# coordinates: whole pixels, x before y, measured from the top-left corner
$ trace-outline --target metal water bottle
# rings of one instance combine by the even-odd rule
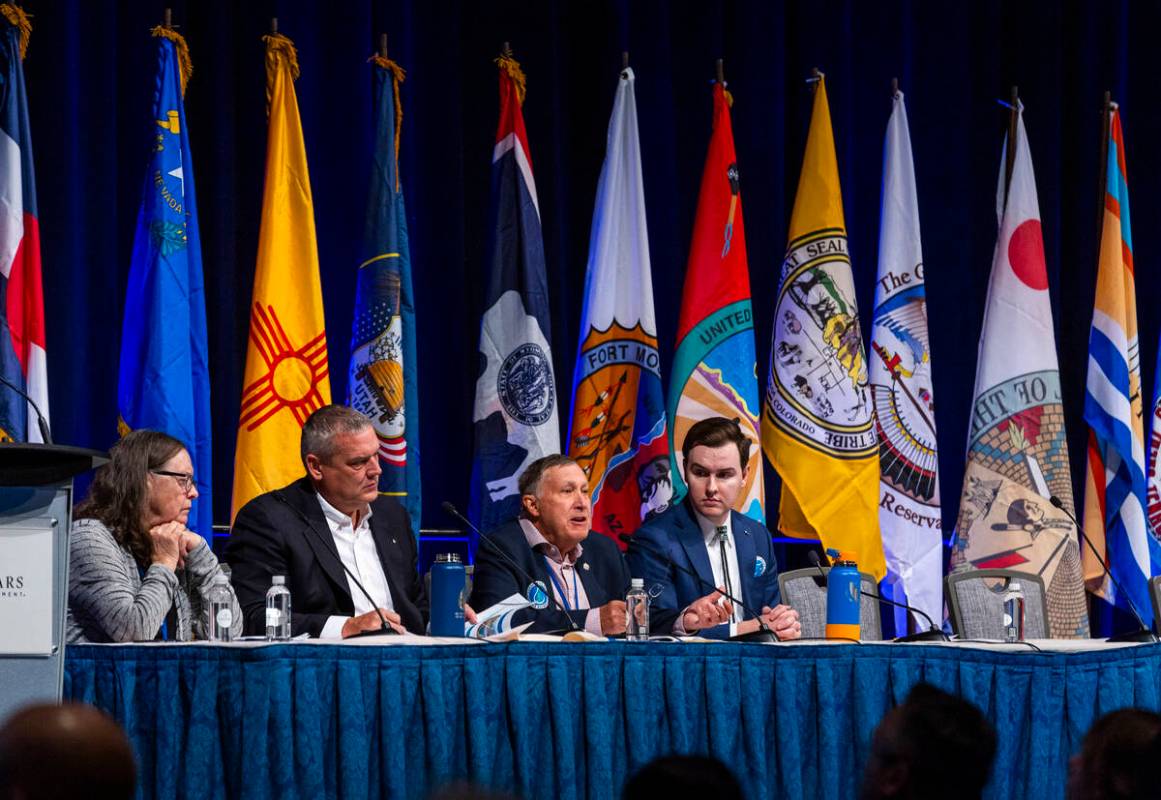
[[[1021,584],[1015,580],[1010,580],[1002,594],[1004,638],[1004,642],[1023,642],[1025,637],[1025,596]]]
[[[826,554],[832,559],[832,566],[828,574],[826,624],[826,638],[860,639],[860,586],[861,580],[854,552],[828,549]]]
[[[649,632],[649,596],[645,590],[643,578],[632,578],[630,589],[626,596],[626,609],[627,615],[626,640],[643,641],[648,640]]]
[[[465,569],[457,553],[437,554],[431,570],[431,635],[443,637],[464,637],[464,612],[466,581]]]

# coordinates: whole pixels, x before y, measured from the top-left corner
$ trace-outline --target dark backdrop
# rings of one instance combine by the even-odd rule
[[[569,394],[592,206],[621,52],[628,49],[635,73],[663,376],[671,360],[685,261],[711,118],[710,82],[716,57],[724,57],[741,171],[761,375],[764,386],[772,307],[812,99],[803,79],[816,64],[827,74],[852,258],[867,332],[876,266],[882,143],[894,76],[906,94],[914,147],[927,275],[945,529],[955,523],[980,323],[995,234],[994,192],[1006,111],[995,102],[1018,83],[1035,164],[1078,499],[1083,462],[1082,389],[1095,276],[1101,101],[1106,88],[1122,103],[1132,206],[1145,392],[1151,395],[1160,314],[1155,301],[1161,265],[1161,90],[1155,34],[1161,10],[1150,4],[981,3],[740,2],[232,2],[175,0],[173,18],[190,44],[195,70],[186,98],[200,204],[209,318],[215,440],[215,519],[226,523],[260,208],[265,144],[263,44],[271,15],[298,47],[302,73],[297,85],[312,176],[334,397],[345,397],[351,318],[371,145],[369,56],[382,30],[390,35],[390,53],[409,73],[403,89],[402,179],[408,207],[418,319],[425,526],[446,525],[439,502],[467,503],[490,155],[497,116],[495,53],[508,40],[529,77],[525,113],[539,193],[552,298],[552,331],[558,391]],[[160,20],[164,2],[41,2],[28,2],[35,26],[26,67],[37,163],[46,295],[52,416],[57,441],[102,448],[113,442],[121,310],[151,128],[148,105],[153,68],[149,28]]]

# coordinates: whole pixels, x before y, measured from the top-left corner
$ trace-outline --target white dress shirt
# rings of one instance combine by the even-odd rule
[[[722,526],[717,526],[695,510],[694,516],[703,535],[709,561],[713,575],[712,579],[714,586],[727,586],[722,570],[721,543],[718,527],[724,528],[727,536],[726,546],[726,558],[729,574],[729,591],[733,596],[741,598],[742,588],[736,548],[732,528],[732,514],[728,515]],[[742,620],[742,610],[735,602],[729,628],[729,636],[735,635],[737,623]],[[679,634],[686,633],[683,624],[684,611],[679,615],[674,631]]]
[[[338,510],[319,494],[318,499],[338,553],[343,564],[360,581],[377,604],[373,606],[347,575],[348,590],[354,603],[354,617],[370,612],[377,607],[389,610],[394,610],[392,597],[372,533],[369,524],[372,513],[369,505],[361,516],[357,527],[353,525],[350,516]],[[319,638],[341,638],[342,628],[349,616],[331,616],[324,625]]]

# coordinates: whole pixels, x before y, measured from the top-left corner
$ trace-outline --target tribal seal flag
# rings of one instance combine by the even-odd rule
[[[210,382],[204,283],[193,166],[183,101],[184,89],[192,70],[186,41],[170,27],[160,26],[152,30],[156,49],[157,71],[149,117],[145,119],[153,134],[135,235],[123,316],[118,391],[119,428],[123,432],[144,428],[166,432],[184,442],[192,461],[199,497],[194,501],[187,526],[210,541],[213,523]]]
[[[303,474],[298,449],[302,426],[313,411],[330,402],[329,372],[310,180],[294,84],[298,74],[297,54],[291,41],[278,33],[262,37],[266,45],[266,67],[268,110],[268,142],[262,212],[236,453],[232,505],[232,515],[255,496],[284,486]]]
[[[419,445],[419,414],[414,299],[404,197],[398,175],[398,146],[402,117],[399,91],[405,71],[383,55],[372,56],[375,105],[375,143],[364,233],[364,244],[358,272],[348,383],[349,404],[369,417],[378,435],[382,471],[379,481],[380,493],[398,498],[408,512],[414,536],[419,534],[421,511]]]
[[[1047,588],[1051,636],[1087,638],[1089,628],[1075,527],[1049,500],[1057,495],[1071,514],[1073,499],[1056,349],[1034,173],[1021,108],[1017,116],[1014,166],[1005,198],[1004,175],[1007,141],[1001,163],[997,200],[1000,228],[994,255],[979,348],[967,459],[950,569],[1007,568],[1041,575]]]
[[[887,569],[883,590],[934,618],[942,617],[943,556],[931,361],[925,296],[924,271],[912,152],[903,93],[896,92],[885,138],[878,273],[870,352],[870,377],[881,470],[879,518]],[[907,632],[906,610],[896,608],[896,631]],[[926,629],[923,619],[915,615],[917,630]]]
[[[694,423],[713,416],[739,420],[740,429],[753,441],[745,482],[734,509],[764,523],[764,490],[759,428],[759,403],[755,341],[738,165],[734,146],[730,114],[731,99],[722,82],[715,82],[713,89],[713,127],[703,173],[679,317],[676,348],[667,409],[672,432],[670,444],[675,492],[684,495],[682,443]]]
[[[527,136],[521,108],[525,93],[525,77],[517,62],[507,52],[499,58],[500,117],[493,151],[486,304],[480,332],[480,373],[477,379],[474,412],[474,457],[469,515],[484,532],[516,516],[519,509],[518,477],[533,460],[560,451],[558,404],[551,354],[548,291],[538,203]]]
[[[859,568],[882,580],[885,566],[877,513],[879,466],[868,373],[851,271],[836,158],[824,78],[817,76],[812,116],[781,275],[772,335],[772,348],[762,420],[762,447],[782,477],[779,529],[791,536],[820,539],[827,548],[856,552]]]
[[[593,503],[593,529],[614,538],[623,533],[633,533],[645,519],[668,508],[673,496],[662,386],[660,376],[634,86],[636,76],[626,67],[620,75],[608,129],[606,156],[598,184],[592,224],[578,355],[574,373],[573,409],[568,442],[569,453],[587,473]]]
[[[1084,416],[1089,428],[1084,508],[1086,533],[1105,558],[1099,560],[1089,551],[1082,549],[1085,581],[1093,593],[1126,610],[1138,609],[1146,625],[1152,625],[1153,610],[1147,583],[1161,563],[1161,545],[1150,531],[1146,515],[1146,486],[1143,419],[1132,242],[1124,144],[1119,112],[1114,105],[1108,117],[1108,146],[1097,283],[1090,340]],[[1102,560],[1109,565],[1107,575]]]

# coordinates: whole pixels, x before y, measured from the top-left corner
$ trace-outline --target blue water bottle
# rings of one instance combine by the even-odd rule
[[[833,562],[828,576],[826,626],[826,638],[860,639],[860,590],[861,580],[854,552],[828,549],[827,554]]]
[[[430,602],[431,616],[430,631],[432,636],[449,637],[464,637],[464,612],[466,580],[465,570],[458,554],[437,554],[431,570],[431,595]]]

